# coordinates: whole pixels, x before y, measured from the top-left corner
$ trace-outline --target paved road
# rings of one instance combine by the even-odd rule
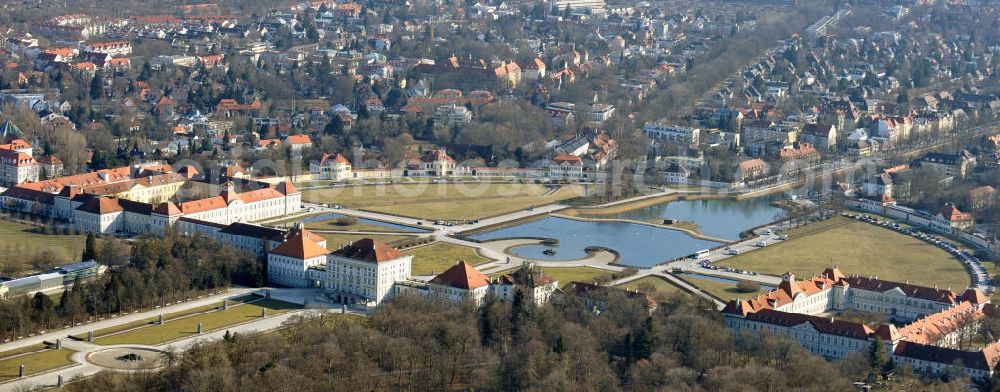
[[[613,281],[607,285],[612,286],[622,284],[649,276],[661,276],[698,295],[710,299],[720,307],[724,304],[698,289],[675,277],[668,272],[676,270],[693,273],[716,276],[729,279],[754,281],[764,285],[775,286],[780,283],[781,277],[759,274],[749,274],[726,271],[722,269],[714,270],[706,268],[701,265],[702,261],[712,264],[735,255],[729,253],[728,249],[736,249],[740,254],[761,248],[755,244],[761,241],[770,244],[781,241],[777,232],[780,228],[778,224],[758,228],[755,232],[757,236],[734,243],[725,248],[712,250],[706,255],[698,259],[683,259],[641,270],[635,275]]]
[[[93,330],[97,330],[121,324],[155,317],[160,314],[170,313],[219,302],[226,298],[236,297],[261,290],[256,288],[233,288],[222,293],[147,311],[119,316],[91,323],[64,329],[51,330],[47,333],[0,344],[0,353],[29,346],[42,344],[44,340],[52,342],[57,338],[61,338],[65,341],[67,336],[83,334]]]
[[[273,330],[281,327],[285,321],[306,311],[313,312],[340,313],[339,306],[337,310],[325,309],[314,309],[316,305],[323,306],[318,300],[317,289],[265,288],[271,292],[271,298],[301,304],[308,304],[309,310],[296,310],[235,326],[214,331],[158,346],[128,345],[103,346],[83,341],[76,341],[64,338],[68,335],[73,335],[91,330],[151,317],[161,313],[183,310],[204,305],[227,298],[242,295],[263,289],[240,288],[231,290],[225,293],[159,309],[154,312],[145,312],[111,319],[81,327],[60,331],[58,337],[62,337],[62,347],[78,351],[71,357],[79,365],[0,384],[0,392],[27,390],[33,388],[57,385],[58,375],[63,375],[64,381],[68,381],[77,376],[84,377],[90,376],[106,369],[86,361],[87,354],[97,351],[117,347],[147,347],[159,350],[177,352],[188,349],[196,342],[221,339],[226,331],[244,334]],[[58,336],[50,334],[49,338],[53,340]],[[357,313],[349,309],[348,313]]]
[[[0,391],[18,391],[57,385],[58,377],[62,375],[65,383],[76,377],[88,377],[107,369],[90,363],[86,359],[87,354],[92,352],[115,347],[147,347],[140,345],[101,346],[83,342],[65,342],[64,347],[79,350],[71,359],[81,364],[72,367],[38,375],[0,385]],[[162,345],[153,346],[154,349],[176,352],[182,351],[190,347],[197,342],[221,339],[227,331],[243,334],[272,330],[281,327],[284,322],[301,313],[303,311],[293,311],[225,329]]]
[[[493,217],[481,219],[476,223],[457,224],[452,226],[437,225],[434,220],[421,219],[368,211],[363,211],[354,209],[323,207],[319,204],[313,203],[301,203],[307,208],[314,208],[313,213],[331,212],[360,218],[369,219],[404,225],[419,227],[431,230],[434,236],[443,236],[477,229],[489,226],[547,214],[564,209],[569,207],[561,204],[551,204],[513,212]]]

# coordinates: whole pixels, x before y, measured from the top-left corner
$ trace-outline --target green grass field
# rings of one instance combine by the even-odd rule
[[[85,236],[77,235],[48,235],[32,233],[33,226],[5,220],[0,220],[0,236],[3,240],[0,250],[0,265],[18,264],[24,269],[30,269],[30,263],[35,255],[45,250],[53,251],[61,262],[70,262],[79,259],[84,248]]]
[[[474,248],[458,245],[439,242],[423,246],[404,251],[413,256],[412,267],[412,275],[429,275],[438,274],[449,268],[455,264],[460,260],[464,260],[473,265],[477,265],[491,260],[490,259],[480,256]]]
[[[559,287],[564,287],[572,281],[583,282],[592,282],[594,278],[601,276],[610,276],[612,272],[591,267],[543,267],[542,272],[546,275],[557,280]],[[513,268],[496,272],[490,274],[490,277],[496,277],[511,273],[521,267]]]
[[[339,204],[349,208],[360,208],[373,211],[430,220],[455,220],[476,219],[526,209],[533,206],[540,206],[579,196],[582,191],[579,186],[563,186],[552,193],[549,188],[538,184],[498,183],[457,184],[453,183],[434,184],[430,183],[406,183],[386,185],[344,187],[304,190],[303,200],[310,202]]]
[[[725,302],[737,298],[743,299],[755,297],[759,294],[768,292],[763,288],[753,293],[742,292],[736,288],[736,284],[729,284],[729,283],[689,276],[679,276],[679,278],[709,294],[714,296]]]
[[[665,294],[674,293],[681,293],[688,294],[688,292],[680,288],[672,283],[661,277],[655,276],[647,276],[642,278],[630,281],[616,286],[616,287],[631,290],[637,290],[651,295],[655,293]]]
[[[0,382],[5,382],[18,378],[20,365],[24,363],[27,376],[46,372],[51,370],[68,366],[74,363],[70,358],[76,351],[65,349],[50,349],[43,351],[19,356],[11,358],[7,358],[13,355],[44,349],[43,345],[38,345],[16,350],[0,353],[0,356],[8,359],[0,360]]]
[[[970,282],[969,277],[959,261],[940,248],[911,237],[877,226],[840,217],[790,230],[790,239],[785,241],[720,261],[716,265],[733,267],[773,275],[780,275],[788,271],[795,273],[798,278],[804,278],[821,273],[826,267],[838,265],[843,273],[876,276],[885,280],[910,283],[928,286],[950,287],[954,290],[963,290]]]
[[[371,238],[388,244],[393,241],[406,238],[412,238],[411,236],[395,235],[382,235],[358,234],[336,233],[316,233],[327,239],[327,249],[333,251],[337,249],[342,245],[346,245],[352,242],[365,238]]]
[[[94,331],[95,338],[147,325],[152,325],[158,322],[158,316],[148,318],[127,323],[120,324],[110,327],[101,329]],[[221,308],[224,302],[220,301],[219,302],[165,314],[165,321],[169,322],[171,320],[198,313],[202,313]],[[228,300],[231,306],[240,303],[261,298],[255,295],[247,295]],[[84,340],[88,338],[88,333],[84,333],[72,336],[79,340]]]
[[[289,311],[298,307],[297,305],[275,300],[268,300],[261,302],[230,307],[228,310],[211,312],[166,322],[162,325],[150,325],[129,331],[95,339],[94,343],[102,345],[133,344],[157,345],[183,338],[196,335],[198,323],[202,323],[204,333],[260,318],[262,307],[267,307],[268,317]]]
[[[583,282],[592,282],[594,278],[601,276],[610,276],[612,272],[590,267],[546,267],[541,270],[544,274],[558,281],[558,287],[564,287],[572,281]]]
[[[304,223],[306,228],[312,230],[330,230],[360,232],[399,232],[404,229],[398,229],[376,224],[368,223],[358,220],[357,223],[349,225],[340,225],[337,221],[338,218],[333,218],[329,219]],[[276,221],[267,223],[268,226],[279,227],[290,227],[295,223],[309,217],[326,214],[324,213],[319,213],[315,214],[310,214],[295,218]]]

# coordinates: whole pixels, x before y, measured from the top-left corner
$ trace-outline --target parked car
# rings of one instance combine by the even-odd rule
[[[763,247],[767,246],[767,245],[766,241],[758,241],[755,245],[758,247]]]

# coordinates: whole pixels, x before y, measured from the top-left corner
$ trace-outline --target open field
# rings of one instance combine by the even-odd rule
[[[720,261],[716,265],[733,267],[778,276],[789,270],[801,278],[821,273],[824,268],[836,265],[846,274],[853,274],[877,276],[881,279],[929,286],[950,287],[954,290],[962,290],[970,284],[969,277],[959,261],[940,248],[911,237],[877,226],[841,217],[835,217],[828,220],[789,230],[790,238],[785,241]]]
[[[421,246],[404,252],[413,256],[412,269],[412,275],[429,275],[438,274],[449,268],[455,264],[460,260],[464,260],[473,265],[477,265],[491,260],[490,259],[480,256],[474,248],[458,245],[438,242],[429,245]]]
[[[28,354],[6,359],[0,360],[0,382],[4,382],[18,378],[20,364],[25,364],[25,371],[28,376],[71,365],[73,362],[70,358],[75,351],[67,349],[49,349],[36,353]],[[0,357],[8,357],[19,353],[39,350],[44,348],[40,345],[23,349],[0,353]]]
[[[173,321],[168,321],[161,325],[151,325],[112,335],[95,339],[94,342],[101,345],[136,344],[156,345],[183,338],[197,334],[198,323],[202,323],[204,333],[260,318],[262,307],[266,307],[269,316],[275,315],[289,311],[298,307],[297,305],[275,300],[266,300],[261,302],[232,306],[228,309],[193,316]]]
[[[117,325],[93,331],[95,339],[107,335],[147,325],[154,325],[158,320],[158,316]],[[221,308],[224,302],[220,302],[212,304],[186,309],[180,311],[164,314],[165,321],[170,322],[168,321],[195,314],[206,312]],[[237,304],[255,299],[262,298],[255,295],[248,295],[228,300],[231,306]],[[84,333],[75,335],[72,337],[79,340],[87,340],[88,334]]]
[[[555,190],[546,186],[535,184],[505,183],[483,183],[465,184],[445,183],[441,184],[423,183],[403,183],[386,185],[342,187],[304,190],[303,200],[309,202],[339,204],[349,208],[356,208],[397,215],[433,220],[462,220],[483,218],[553,203],[579,196],[583,189],[578,186],[562,186]]]
[[[599,217],[603,215],[612,215],[666,203],[679,200],[704,200],[725,199],[727,196],[711,195],[686,195],[671,194],[637,200],[603,207],[579,207],[565,210],[561,212],[566,215],[575,216],[584,216]]]
[[[637,290],[651,295],[654,294],[659,294],[680,293],[689,294],[689,293],[663,278],[658,276],[647,276],[642,278],[630,281],[616,286],[616,287],[631,290]]]
[[[45,250],[53,251],[61,263],[78,260],[84,248],[85,236],[77,235],[47,235],[30,232],[33,226],[5,220],[0,220],[0,238],[4,239],[0,247],[0,265],[19,264],[25,269],[31,269],[29,264],[35,255]]]
[[[747,298],[751,298],[767,291],[763,288],[753,293],[749,293],[743,292],[737,289],[735,284],[688,276],[679,276],[677,277],[709,294],[725,302],[737,298],[743,299]]]
[[[410,236],[396,235],[385,235],[381,234],[377,235],[363,234],[333,233],[316,233],[327,239],[327,249],[333,251],[337,249],[342,245],[346,245],[352,242],[365,238],[371,238],[385,243],[389,243],[396,240],[407,238],[411,238]]]
[[[396,229],[382,225],[367,223],[360,219],[355,219],[356,223],[348,225],[341,225],[338,221],[339,217],[329,219],[304,223],[305,227],[311,230],[315,229],[324,230],[351,231],[358,232],[398,232],[403,229]],[[310,217],[328,214],[326,213],[315,213],[294,218],[270,222],[265,225],[276,227],[290,227],[296,223]]]
[[[558,287],[564,287],[572,281],[585,282],[592,282],[594,278],[601,276],[610,276],[612,272],[590,267],[561,267],[557,268],[551,267],[542,268],[543,273],[558,281]]]
[[[592,282],[594,278],[601,276],[610,276],[613,272],[590,267],[545,267],[541,269],[544,274],[558,281],[558,287],[564,287],[572,281],[583,282]],[[490,277],[496,277],[511,273],[520,267],[516,267],[510,269],[497,272],[490,274]]]

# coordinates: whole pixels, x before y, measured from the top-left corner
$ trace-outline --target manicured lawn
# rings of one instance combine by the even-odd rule
[[[373,211],[432,220],[456,220],[475,219],[502,214],[557,202],[578,196],[581,192],[579,186],[563,186],[554,191],[548,187],[536,184],[502,183],[484,183],[466,184],[444,183],[440,184],[426,183],[403,183],[383,185],[342,187],[308,190],[304,191],[303,200],[310,202],[339,204],[349,208],[359,208]]]
[[[314,221],[305,223],[305,227],[309,229],[332,230],[343,231],[368,232],[399,232],[404,230],[371,223],[366,223],[359,219],[355,224],[347,225],[340,225],[337,218],[325,219],[327,220]],[[267,223],[268,226],[279,227],[290,227],[295,223],[301,221],[302,219],[317,215],[323,215],[327,213],[318,213],[290,219]]]
[[[342,245],[346,245],[352,242],[365,238],[371,238],[388,244],[393,241],[406,238],[411,238],[410,236],[394,235],[383,235],[357,234],[335,233],[316,233],[327,239],[327,248],[331,251],[338,249]]]
[[[99,337],[135,328],[146,325],[154,325],[159,319],[158,315],[145,319],[135,321],[97,330],[94,333],[95,340]],[[207,312],[212,310],[221,308],[224,302],[220,301],[218,303],[210,304],[165,314],[165,322],[198,313]],[[262,298],[255,295],[248,295],[230,299],[229,302],[230,306],[255,299]],[[79,340],[84,340],[88,338],[88,333],[84,333],[72,336]]]
[[[688,294],[688,292],[680,288],[663,278],[656,276],[647,276],[642,278],[630,281],[616,286],[617,287],[632,290],[637,290],[651,295],[655,293],[664,294],[678,292]]]
[[[84,246],[86,236],[76,235],[51,235],[37,234],[30,231],[34,226],[19,223],[0,219],[0,237],[3,241],[2,250],[0,254],[0,265],[19,264],[25,269],[30,269],[30,263],[35,255],[45,250],[53,251],[62,264],[80,259]]]
[[[474,248],[458,245],[438,242],[428,245],[422,246],[408,250],[405,252],[413,256],[412,267],[412,275],[429,275],[438,274],[449,268],[455,264],[460,260],[464,260],[470,264],[475,265],[490,261],[490,259],[480,256]]]
[[[589,267],[560,267],[558,268],[548,267],[542,269],[543,273],[558,281],[558,287],[564,287],[572,281],[583,282],[592,282],[595,277],[602,276],[609,276],[613,272]]]
[[[683,280],[707,293],[716,297],[725,302],[737,298],[743,299],[755,297],[759,294],[768,292],[763,288],[754,293],[749,293],[743,292],[737,289],[735,284],[729,284],[729,283],[689,276],[678,276]]]
[[[885,280],[910,283],[928,286],[950,287],[958,292],[968,286],[970,280],[961,263],[942,249],[914,238],[877,226],[836,216],[828,220],[791,230],[789,239],[785,241],[720,261],[717,265],[734,267],[771,275],[780,275],[788,271],[794,272],[799,279],[821,273],[826,267],[838,265],[843,273],[876,276]]]
[[[18,378],[20,365],[25,364],[25,371],[28,376],[71,365],[73,362],[70,358],[75,351],[67,349],[50,349],[40,352],[23,355],[17,357],[0,360],[0,383]],[[43,346],[33,346],[28,349],[18,350],[0,353],[0,357],[8,357],[17,353],[23,352],[40,350]]]
[[[189,317],[173,321],[168,321],[162,325],[151,325],[126,332],[95,339],[95,343],[102,345],[129,344],[137,344],[156,345],[183,338],[197,334],[197,323],[202,323],[204,333],[260,318],[262,306],[268,308],[268,316],[276,315],[297,308],[297,305],[275,300],[268,300],[261,302],[231,307],[224,311],[217,311]]]

